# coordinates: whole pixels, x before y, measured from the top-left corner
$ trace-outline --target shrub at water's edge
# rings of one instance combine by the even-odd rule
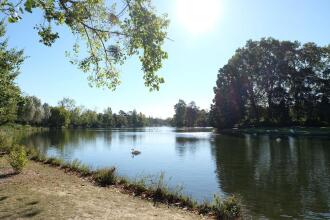
[[[241,216],[241,208],[239,204],[240,204],[238,200],[235,196],[228,196],[226,200],[222,200],[219,195],[215,195],[214,198],[212,205],[212,207],[216,215],[219,219],[235,219]]]
[[[93,175],[93,179],[95,182],[97,184],[104,187],[104,186],[115,185],[117,182],[117,177],[115,171],[116,170],[113,166],[113,168],[107,169],[101,169],[96,171]]]
[[[8,161],[9,163],[16,173],[21,173],[27,162],[27,157],[26,152],[23,146],[19,145],[14,145],[11,150],[8,156]]]

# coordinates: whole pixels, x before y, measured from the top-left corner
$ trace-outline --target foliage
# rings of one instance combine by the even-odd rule
[[[175,112],[174,118],[173,116],[174,122],[176,127],[181,127],[185,126],[186,109],[186,104],[183,100],[179,100],[179,102],[174,106]]]
[[[45,164],[49,164],[55,166],[61,166],[59,165],[63,164],[64,161],[61,159],[56,158],[52,157],[48,158],[44,161]]]
[[[173,117],[173,125],[177,127],[197,127],[195,126],[201,127],[205,127],[209,126],[209,122],[208,117],[209,119],[209,114],[206,110],[202,109],[200,110],[199,108],[194,101],[191,102],[187,105],[183,100],[179,100],[179,101],[174,107],[175,113]]]
[[[99,185],[104,187],[107,186],[116,184],[117,180],[117,178],[115,174],[115,168],[111,168],[109,169],[103,169],[96,171],[93,175],[93,180]]]
[[[71,59],[71,63],[75,64],[83,71],[89,74],[88,78],[91,84],[100,87],[107,87],[114,90],[120,82],[119,77],[119,73],[116,66],[123,64],[128,56],[138,55],[141,63],[144,74],[145,85],[151,89],[159,90],[159,85],[164,82],[163,78],[156,75],[156,71],[161,68],[163,60],[167,58],[167,53],[163,51],[162,46],[167,35],[166,30],[169,22],[166,15],[158,15],[152,5],[150,0],[125,0],[121,2],[113,0],[109,1],[101,0],[24,0],[17,3],[13,0],[3,0],[0,4],[0,12],[7,17],[9,23],[19,22],[24,17],[23,13],[32,13],[37,9],[41,10],[44,20],[41,24],[34,26],[40,37],[40,42],[47,46],[51,46],[61,35],[54,31],[54,26],[66,25],[77,38],[77,42],[73,45],[73,49],[72,53],[66,52]],[[82,57],[80,51],[81,47],[86,48],[88,53],[86,57]],[[81,41],[86,44],[82,45]]]
[[[48,105],[42,105],[41,100],[38,98],[34,96],[24,96],[20,98],[22,99],[18,105],[18,113],[17,122],[21,123],[22,124],[37,125],[41,125],[44,121],[47,116],[49,119],[50,111],[50,110]]]
[[[49,123],[51,127],[55,127],[59,128],[63,127],[67,127],[70,121],[70,115],[68,111],[65,108],[61,107],[54,107],[52,108],[51,109],[51,115],[49,119]]]
[[[24,59],[23,55],[23,51],[18,51],[14,49],[8,49],[8,44],[6,39],[3,39],[5,34],[5,30],[4,23],[0,20],[0,125],[10,122],[16,121],[16,114],[17,116],[16,107],[19,101],[20,91],[18,87],[16,86],[15,81],[16,78],[19,73],[20,66]]]
[[[241,215],[241,210],[240,205],[238,199],[234,196],[230,196],[225,199],[227,200],[222,200],[219,196],[215,195],[214,197],[213,204],[213,208],[218,219],[235,219]]]
[[[165,120],[156,118],[146,117],[143,113],[139,113],[135,110],[127,112],[121,110],[118,114],[112,113],[112,109],[109,107],[105,109],[103,113],[99,113],[93,110],[86,109],[82,106],[76,106],[75,100],[69,98],[65,98],[58,102],[58,106],[54,107],[51,106],[46,103],[42,103],[41,100],[34,96],[22,96],[17,106],[17,116],[16,123],[27,125],[50,127],[59,128],[63,127],[84,128],[121,128],[126,127],[135,128],[149,126],[166,125],[170,125],[170,120]]]
[[[23,146],[19,145],[14,145],[10,152],[8,156],[8,160],[10,164],[16,173],[21,173],[23,169],[27,162],[27,156]]]
[[[10,136],[5,132],[0,130],[0,154],[5,153],[5,154],[9,153],[13,143],[12,137]]]
[[[274,125],[278,126],[293,125],[328,125],[330,122],[329,114],[324,113],[330,111],[330,52],[329,47],[320,47],[313,43],[307,43],[301,46],[300,42],[280,41],[271,38],[263,39],[259,41],[248,41],[244,47],[237,50],[233,57],[229,60],[227,64],[219,70],[216,86],[214,90],[215,96],[211,110],[211,115],[213,119],[213,124],[219,128],[228,128],[241,125]]]

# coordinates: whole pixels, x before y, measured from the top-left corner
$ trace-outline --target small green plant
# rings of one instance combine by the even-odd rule
[[[117,178],[115,172],[115,168],[111,168],[109,169],[101,169],[96,171],[93,175],[93,180],[99,185],[104,187],[107,186],[116,184],[117,180]]]
[[[87,165],[81,164],[83,165],[80,165],[78,169],[79,169],[78,172],[79,172],[81,176],[89,176],[91,174],[91,170]]]
[[[200,204],[198,206],[198,210],[199,214],[203,214],[203,215],[211,212],[212,209],[211,209],[209,201],[205,200]]]
[[[72,161],[70,165],[69,165],[71,170],[75,171],[79,171],[79,169],[81,166],[81,162],[78,160],[76,159]]]
[[[213,208],[218,219],[234,219],[238,218],[241,214],[241,209],[240,204],[238,200],[235,196],[230,196],[223,200],[217,195],[214,196],[213,204]]]
[[[9,154],[8,157],[9,164],[10,164],[16,173],[21,173],[23,169],[27,162],[27,158],[26,151],[25,151],[23,146],[19,145],[14,145],[13,148]]]
[[[27,152],[28,158],[34,161],[41,162],[43,162],[47,160],[46,156],[40,152],[40,150],[33,148],[28,148],[26,152]]]
[[[12,146],[12,142],[13,142],[11,137],[3,131],[0,131],[0,154],[7,154],[9,153]]]
[[[59,165],[63,164],[63,160],[61,159],[51,157],[47,159],[46,159],[44,163],[47,164],[49,164],[55,166],[61,166]]]

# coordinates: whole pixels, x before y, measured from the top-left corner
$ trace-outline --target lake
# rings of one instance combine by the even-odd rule
[[[133,179],[165,173],[165,179],[171,187],[182,185],[184,193],[190,195],[198,201],[212,200],[214,193],[224,196],[235,194],[239,196],[244,206],[252,218],[277,219],[296,218],[330,219],[330,137],[294,136],[249,135],[223,135],[214,133],[211,129],[197,129],[181,130],[165,127],[158,128],[97,130],[51,130],[47,132],[34,134],[22,141],[28,146],[35,146],[49,156],[56,156],[68,161],[76,159],[94,168],[115,166],[119,174]],[[141,154],[133,157],[131,153],[131,147],[143,152]]]

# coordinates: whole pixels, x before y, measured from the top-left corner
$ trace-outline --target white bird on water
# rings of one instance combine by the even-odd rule
[[[134,155],[138,155],[142,153],[138,150],[135,150],[133,147],[131,150],[131,154]]]

